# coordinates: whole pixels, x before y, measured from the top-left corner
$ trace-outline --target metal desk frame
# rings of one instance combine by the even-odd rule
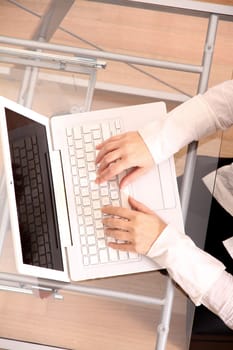
[[[208,26],[201,66],[138,57],[97,50],[93,50],[48,43],[48,42],[75,0],[66,0],[60,1],[52,0],[48,10],[41,20],[38,28],[34,35],[32,40],[26,40],[0,36],[0,43],[5,45],[0,47],[0,62],[9,62],[25,66],[25,71],[18,102],[28,107],[31,106],[39,68],[48,68],[63,71],[84,72],[90,74],[90,81],[85,106],[86,111],[90,109],[96,80],[96,69],[105,67],[105,62],[99,60],[110,60],[139,65],[196,73],[200,75],[197,93],[203,93],[207,89],[219,20],[233,21],[233,7],[187,0],[179,1],[129,0],[111,1],[97,0],[95,1],[123,6],[127,6],[166,12],[175,13],[208,18]],[[55,298],[62,299],[60,290],[68,291],[140,304],[155,306],[161,306],[162,310],[160,323],[157,329],[156,350],[164,350],[166,346],[174,294],[173,282],[168,277],[164,298],[154,298],[141,295],[137,295],[75,284],[67,284],[37,280],[24,276],[0,273],[0,290],[4,290],[32,294],[35,289],[39,289],[53,292]],[[188,148],[184,173],[181,189],[181,202],[184,220],[186,219],[196,160],[197,143],[193,142]],[[183,102],[189,98],[184,95],[155,92],[155,97]],[[7,48],[5,44],[24,47],[19,49]],[[53,53],[43,53],[43,50],[49,51]],[[55,55],[53,51],[61,53]]]

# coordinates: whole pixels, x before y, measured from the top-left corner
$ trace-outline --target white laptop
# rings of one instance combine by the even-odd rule
[[[131,130],[136,130],[145,123],[166,118],[166,108],[163,102],[95,111],[48,118],[0,96],[0,146],[2,163],[0,167],[1,178],[5,179],[6,197],[10,213],[10,221],[17,269],[21,274],[63,281],[78,281],[155,270],[161,268],[150,259],[137,254],[114,250],[108,247],[102,223],[101,208],[104,205],[128,206],[127,197],[128,193],[155,211],[168,222],[171,222],[183,229],[182,219],[173,158],[166,161],[130,185],[126,191],[119,193],[118,184],[120,180],[116,178],[99,186],[95,182],[96,170],[95,166],[96,144],[112,135]],[[1,237],[4,233],[4,222],[0,220]]]

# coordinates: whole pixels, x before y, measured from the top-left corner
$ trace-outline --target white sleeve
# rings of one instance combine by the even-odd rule
[[[196,96],[172,110],[162,122],[158,123],[157,121],[150,123],[139,130],[139,132],[150,151],[156,163],[159,163],[168,158],[190,142],[201,138],[215,132],[219,129],[224,129],[233,124],[233,80],[230,80],[216,86],[208,90],[205,94]]]
[[[212,286],[210,290],[205,294],[202,301],[205,306],[220,317],[225,323],[229,328],[233,329],[233,276],[225,271],[223,271],[219,277]]]
[[[147,255],[163,268],[167,269],[170,275],[181,287],[189,296],[196,305],[200,305],[204,297],[212,287],[222,273],[225,269],[225,267],[221,262],[199,248],[195,244],[188,236],[183,233],[179,232],[176,228],[171,225],[167,225],[167,226],[152,246]]]

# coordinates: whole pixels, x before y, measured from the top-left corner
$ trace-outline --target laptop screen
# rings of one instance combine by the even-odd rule
[[[9,141],[15,193],[22,251],[23,261],[26,264],[63,271],[63,267],[60,242],[52,182],[49,154],[45,126],[6,108],[5,110]]]

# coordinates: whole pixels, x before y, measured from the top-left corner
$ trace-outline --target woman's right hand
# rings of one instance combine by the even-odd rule
[[[99,165],[97,173],[96,183],[100,184],[101,183],[107,181],[126,170],[129,170],[125,176],[121,179],[120,186],[122,188],[130,183],[148,171],[153,167],[154,163],[153,159],[146,145],[138,132],[127,132],[112,137],[97,146],[96,148],[99,152],[96,158],[96,164]]]

